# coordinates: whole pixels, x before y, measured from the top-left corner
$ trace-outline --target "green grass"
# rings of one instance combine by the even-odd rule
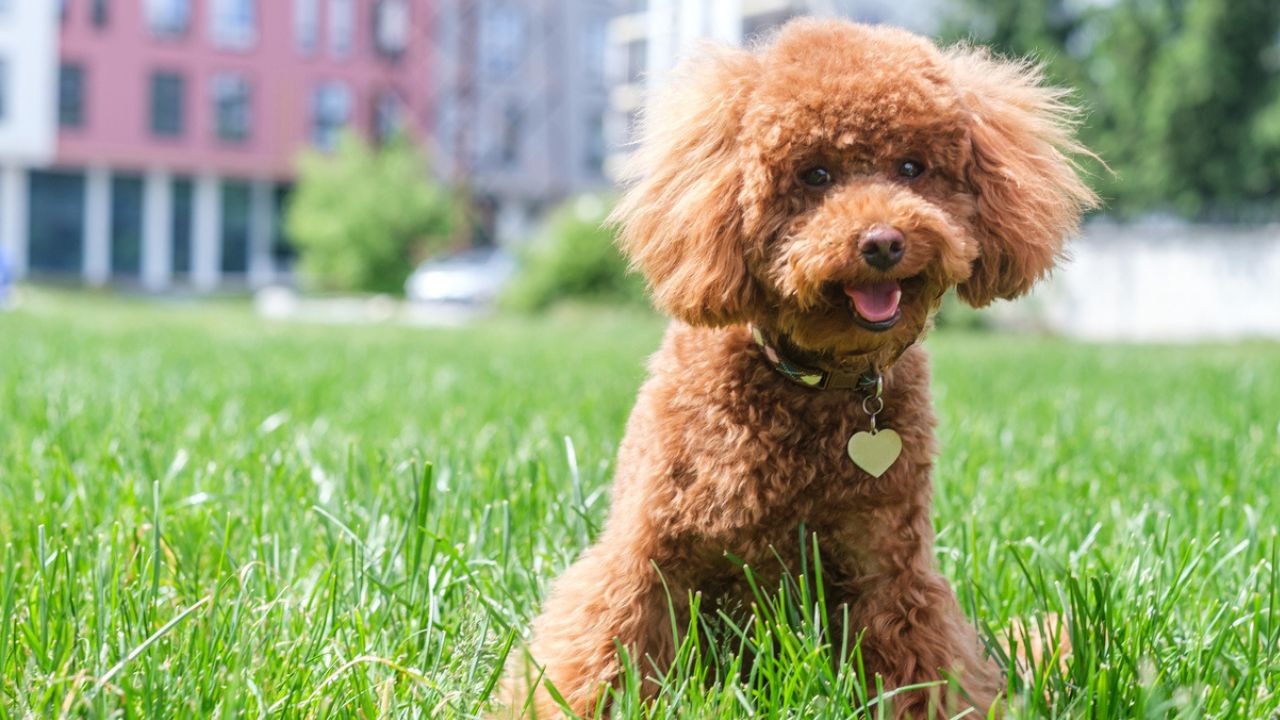
[[[577,312],[538,320],[498,318],[459,330],[301,326],[263,322],[237,304],[164,307],[95,296],[37,294],[25,308],[0,316],[0,717],[471,717],[483,712],[498,665],[550,581],[593,536],[606,510],[612,459],[648,353],[656,347],[663,323],[641,313]],[[1053,611],[1070,614],[1076,651],[1064,670],[1048,661],[1016,704],[1029,717],[1275,717],[1280,710],[1280,543],[1275,539],[1280,482],[1280,347],[1266,344],[1200,347],[1090,346],[1037,338],[939,334],[931,339],[942,451],[936,478],[939,563],[988,637],[1003,635],[1010,620]],[[810,585],[799,583],[761,603],[756,620],[735,624],[713,618],[665,681],[653,717],[844,717],[869,700],[849,663],[809,611]],[[640,715],[635,669],[614,703],[622,715]],[[756,660],[742,668],[744,645]]]

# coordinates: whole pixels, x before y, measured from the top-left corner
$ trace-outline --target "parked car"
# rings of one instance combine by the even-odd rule
[[[515,272],[516,262],[510,254],[494,247],[470,250],[424,262],[407,279],[405,288],[407,297],[415,302],[442,302],[476,304],[490,303],[497,297]]]

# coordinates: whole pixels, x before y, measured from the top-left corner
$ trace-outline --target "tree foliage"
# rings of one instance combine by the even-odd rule
[[[1094,182],[1114,212],[1125,215],[1154,211],[1172,211],[1190,217],[1245,217],[1258,211],[1273,214],[1280,210],[1280,6],[1275,0],[1117,0],[1084,3],[1079,0],[965,0],[964,20],[952,29],[953,40],[967,37],[1010,55],[1031,56],[1046,64],[1050,77],[1077,90],[1077,98],[1088,113],[1081,136],[1115,172],[1096,171]]]
[[[604,225],[611,204],[610,199],[588,193],[568,200],[549,214],[539,233],[523,252],[521,270],[504,297],[505,305],[522,310],[539,310],[566,299],[642,302],[644,297],[643,283],[639,277],[628,273],[628,265],[614,243],[614,232]]]
[[[311,152],[301,158],[297,185],[287,213],[287,230],[299,252],[300,269],[306,281],[319,289],[343,291],[402,292],[405,281],[416,263],[444,247],[455,225],[455,199],[445,187],[431,180],[424,154],[406,138],[398,138],[376,149],[353,133],[347,133],[332,156]]]

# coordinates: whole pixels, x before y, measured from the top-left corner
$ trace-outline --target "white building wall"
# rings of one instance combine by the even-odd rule
[[[1186,341],[1259,337],[1280,338],[1280,225],[1250,228],[1172,223],[1146,227],[1093,223],[1069,246],[1070,258],[1028,301],[1009,304],[1002,314],[1037,314],[1048,327],[1069,336],[1089,340],[1153,341]]]
[[[42,165],[51,161],[55,149],[56,131],[57,3],[50,0],[11,0],[0,3],[0,63],[6,66],[5,77],[0,82],[6,95],[3,99],[4,114],[0,118],[0,164]]]
[[[52,160],[56,141],[55,94],[56,90],[57,44],[56,4],[50,0],[10,0],[0,3],[0,111],[0,250],[18,276],[25,275],[27,267],[28,202],[26,168],[46,165]]]

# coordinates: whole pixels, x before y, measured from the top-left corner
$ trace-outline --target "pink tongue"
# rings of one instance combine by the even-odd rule
[[[897,281],[889,280],[857,287],[845,286],[845,292],[849,296],[856,311],[861,317],[870,322],[882,322],[890,319],[897,313],[901,296],[901,290]]]

